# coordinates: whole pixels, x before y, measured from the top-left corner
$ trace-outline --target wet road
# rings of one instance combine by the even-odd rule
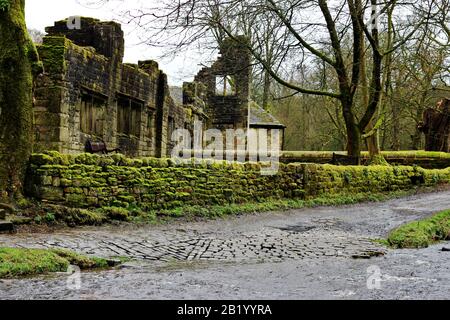
[[[292,210],[288,212],[248,215],[207,222],[177,222],[156,226],[128,226],[76,229],[50,234],[38,234],[0,235],[0,246],[11,246],[45,248],[52,247],[69,248],[83,253],[107,257],[126,256],[133,260],[116,270],[82,273],[79,279],[64,274],[48,275],[30,279],[0,281],[0,299],[448,299],[450,290],[450,253],[440,251],[446,243],[419,250],[390,250],[373,243],[371,239],[385,237],[390,230],[401,224],[424,217],[438,211],[450,208],[450,191],[436,193],[422,194],[386,202],[341,207]]]

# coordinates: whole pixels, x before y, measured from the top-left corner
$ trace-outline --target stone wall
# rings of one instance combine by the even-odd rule
[[[418,166],[427,169],[444,169],[450,167],[450,154],[441,152],[411,151],[383,151],[382,154],[388,163],[392,165],[403,166]],[[318,151],[283,151],[281,155],[280,161],[285,164],[301,162],[307,163],[324,164],[331,164],[333,161],[333,155],[334,153],[341,156],[345,156],[348,153],[344,152]],[[368,152],[362,152],[362,162],[363,164],[369,160],[369,156]]]
[[[259,163],[235,164],[223,162],[206,162],[175,165],[171,160],[154,158],[128,159],[121,155],[115,155],[104,157],[83,154],[76,156],[51,152],[46,154],[34,154],[31,159],[29,174],[27,178],[27,190],[30,195],[40,200],[77,207],[91,207],[112,206],[127,207],[134,204],[146,210],[174,208],[189,205],[221,205],[278,199],[307,199],[323,195],[334,194],[376,193],[410,189],[420,185],[430,186],[450,182],[450,169],[440,170],[428,170],[415,167],[352,167],[295,163],[297,164],[281,165],[279,173],[274,176],[262,176]]]

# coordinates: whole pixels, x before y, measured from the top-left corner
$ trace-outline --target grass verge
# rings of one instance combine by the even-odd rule
[[[417,189],[405,191],[399,191],[388,193],[377,193],[369,194],[365,193],[353,194],[340,194],[323,196],[308,200],[293,199],[273,200],[268,199],[267,201],[259,203],[231,204],[226,206],[193,206],[177,208],[150,213],[152,216],[156,215],[159,217],[187,217],[199,217],[212,218],[221,217],[229,215],[235,215],[267,212],[276,211],[284,211],[294,209],[310,208],[322,206],[333,206],[348,205],[366,202],[378,202],[416,194]]]
[[[409,223],[402,226],[392,231],[389,235],[387,241],[388,245],[394,248],[424,248],[439,241],[450,240],[450,209],[436,214],[431,217],[422,220]]]
[[[236,204],[205,206],[198,205],[194,206],[186,206],[161,210],[145,211],[134,205],[127,208],[108,207],[89,209],[70,208],[59,205],[43,204],[37,203],[24,212],[26,218],[18,217],[11,220],[16,226],[20,226],[20,230],[25,232],[61,226],[77,227],[86,225],[95,226],[106,224],[116,224],[126,222],[137,224],[156,224],[169,222],[174,219],[184,219],[189,220],[197,218],[211,219],[234,215],[249,214],[307,208],[322,206],[330,206],[349,205],[359,203],[384,201],[407,196],[419,193],[434,192],[441,189],[419,187],[410,190],[385,193],[368,193],[323,195],[309,200],[293,199],[266,199],[262,202],[253,202]],[[448,187],[442,186],[446,191]]]
[[[52,272],[66,272],[70,264],[74,265],[83,270],[98,268],[105,268],[109,266],[108,261],[100,258],[90,258],[67,250],[55,249],[50,250],[34,249],[10,248],[0,248],[0,278],[14,278],[34,275]]]

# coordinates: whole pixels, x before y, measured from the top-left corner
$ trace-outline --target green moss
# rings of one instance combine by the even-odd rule
[[[61,153],[54,151],[46,151],[44,155],[51,157],[51,163],[47,163],[45,164],[50,164],[66,166],[74,164],[74,160],[72,156],[70,155],[61,154]]]
[[[100,157],[99,155],[91,154],[80,154],[76,156],[74,160],[76,164],[89,165],[97,165],[100,161]]]
[[[371,166],[375,165],[388,166],[389,164],[386,160],[384,156],[382,155],[378,155],[370,157],[367,163],[367,165]]]
[[[0,248],[0,278],[13,278],[34,275],[51,272],[66,272],[69,265],[74,265],[78,266],[82,269],[103,268],[109,266],[106,260],[98,258],[90,258],[65,250],[49,250],[27,249],[5,248]]]
[[[450,159],[450,153],[439,152],[417,151],[384,151],[380,154],[385,158],[413,158],[411,159],[418,158],[443,159]],[[287,158],[323,158],[327,159],[333,157],[333,153],[340,155],[346,155],[346,152],[338,151],[282,151],[282,157]],[[369,156],[368,152],[362,152],[362,157],[368,160]]]
[[[78,266],[81,270],[97,268],[104,268],[108,267],[108,263],[105,259],[93,257],[94,258],[84,256],[68,250],[62,249],[52,249],[50,251],[67,260],[72,265]]]
[[[0,0],[0,11],[5,11],[9,10],[10,6],[10,0]]]
[[[265,199],[265,201],[260,203],[255,202],[251,202],[240,204],[228,204],[225,206],[220,205],[214,206],[187,206],[166,210],[160,210],[156,212],[159,217],[207,217],[207,218],[222,217],[228,215],[238,215],[252,213],[256,213],[285,210],[297,209],[322,206],[333,206],[354,204],[364,202],[374,202],[383,201],[394,198],[405,196],[412,193],[412,191],[408,192],[404,191],[400,191],[389,194],[378,193],[370,194],[365,193],[332,195],[323,197],[318,197],[310,200],[292,199]]]
[[[1,0],[0,7],[0,106],[6,106],[0,114],[0,166],[0,201],[15,198],[20,198],[22,194],[22,187],[28,160],[32,150],[33,124],[32,94],[33,80],[32,65],[37,62],[36,50],[28,34],[25,22],[24,1],[12,0]]]
[[[46,154],[33,154],[30,159],[30,163],[34,165],[40,166],[44,165],[48,165],[53,164],[53,159],[50,155]]]
[[[439,213],[431,217],[422,220],[409,223],[394,230],[390,233],[387,240],[390,246],[397,248],[421,248],[426,247],[438,241],[446,240],[450,240],[450,209]]]
[[[84,207],[86,206],[86,196],[83,194],[67,194],[65,197],[68,204],[73,206]],[[42,198],[46,199],[48,198],[44,197]]]
[[[39,46],[39,54],[43,62],[44,68],[45,71],[53,75],[59,75],[64,73],[66,68],[65,53],[66,55],[67,46],[69,45],[69,41],[64,37],[51,36],[47,36],[43,38],[43,42],[41,46]]]
[[[191,206],[222,206],[255,202],[268,203],[271,199],[286,200],[316,200],[318,204],[326,204],[325,197],[337,197],[348,194],[365,194],[365,199],[370,198],[372,194],[387,193],[405,190],[414,190],[418,186],[435,186],[439,183],[448,183],[450,179],[450,169],[440,170],[427,170],[419,167],[374,165],[370,166],[341,166],[295,163],[280,166],[279,172],[274,176],[261,176],[260,165],[255,163],[243,164],[205,161],[178,166],[165,159],[144,158],[140,159],[128,159],[122,155],[100,156],[85,154],[74,156],[66,156],[53,152],[42,155],[33,155],[29,181],[33,182],[31,192],[39,199],[47,200],[79,208],[118,207],[110,212],[102,211],[103,217],[87,218],[88,223],[95,224],[110,220],[131,220],[140,214],[131,213],[130,206],[147,210],[163,210],[159,213],[164,216],[182,216],[184,208]],[[81,217],[81,223],[86,224]]]
[[[0,278],[9,278],[21,276],[31,275],[49,272],[62,272],[66,271],[69,265],[69,261],[50,251],[25,249],[18,249],[0,248]]]
[[[106,215],[101,212],[75,208],[70,208],[62,206],[53,206],[51,209],[55,217],[55,220],[65,222],[68,226],[91,225],[100,225],[107,221]]]
[[[102,212],[107,215],[107,216],[110,220],[129,221],[131,217],[130,216],[130,211],[127,209],[120,207],[105,207],[101,209]]]

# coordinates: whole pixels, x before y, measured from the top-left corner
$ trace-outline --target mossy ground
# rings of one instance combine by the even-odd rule
[[[105,259],[97,258],[89,258],[70,251],[57,249],[51,250],[32,249],[10,248],[0,248],[0,278],[14,278],[52,272],[66,272],[69,265],[75,265],[83,270],[97,268],[104,268],[108,267],[108,263]]]
[[[395,248],[424,248],[439,241],[450,240],[450,209],[436,214],[431,217],[418,221],[411,222],[396,229],[391,232],[388,237],[387,242],[388,245]]]
[[[435,159],[433,158],[442,159],[450,159],[450,154],[442,152],[435,152],[411,150],[405,150],[403,151],[385,151],[381,152],[381,155],[386,158],[396,158],[400,157],[407,158],[428,158]],[[291,158],[289,157],[298,158],[307,157],[328,158],[332,157],[334,153],[344,155],[346,155],[346,152],[338,151],[283,151],[282,157]],[[361,154],[363,158],[368,158],[369,156],[368,152],[362,152]]]
[[[99,226],[106,224],[131,223],[136,225],[166,223],[176,219],[192,220],[197,219],[213,219],[236,215],[259,213],[324,206],[331,206],[348,205],[366,202],[379,202],[415,194],[436,191],[436,188],[428,188],[418,187],[407,191],[395,191],[388,193],[375,193],[337,194],[325,195],[305,200],[295,199],[266,199],[262,202],[251,202],[239,204],[217,205],[202,206],[198,205],[189,205],[176,208],[146,211],[136,206],[131,206],[127,208],[113,207],[107,207],[92,209],[71,208],[59,205],[36,203],[23,210],[24,217],[14,217],[12,221],[21,231],[40,230],[40,228],[55,227]]]
[[[164,217],[173,218],[178,218],[182,217],[187,218],[197,217],[212,218],[218,218],[231,215],[236,215],[268,212],[275,211],[285,211],[293,209],[312,208],[322,206],[338,206],[355,204],[365,202],[378,202],[410,195],[414,194],[418,190],[412,190],[408,191],[398,191],[390,193],[378,193],[368,194],[364,193],[354,194],[341,194],[318,197],[308,200],[287,199],[281,200],[269,200],[259,203],[232,204],[225,206],[190,206],[182,208],[178,208],[167,210],[162,210],[158,212],[154,212],[160,220],[165,220]]]

